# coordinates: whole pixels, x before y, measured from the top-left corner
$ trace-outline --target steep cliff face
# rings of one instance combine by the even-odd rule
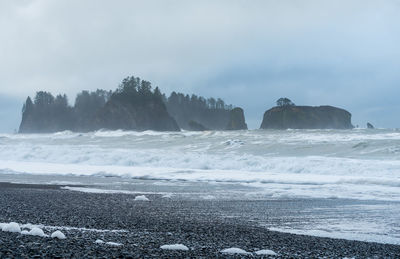
[[[229,120],[230,112],[232,109],[232,105],[227,105],[221,98],[206,98],[192,94],[191,96],[180,93],[172,92],[169,97],[163,96],[163,99],[169,113],[177,122],[182,129],[193,130],[197,130],[201,129],[192,124],[195,122],[201,124],[204,128],[212,130],[224,130]]]
[[[95,124],[97,128],[104,128],[112,130],[120,129],[127,130],[137,130],[141,131],[144,130],[167,131],[179,131],[180,129],[176,122],[168,113],[164,104],[161,99],[148,100],[142,103],[137,104],[123,101],[116,98],[111,98],[101,110],[96,114]]]
[[[248,129],[245,121],[244,112],[242,108],[237,107],[230,111],[230,117],[226,130],[244,130]]]
[[[229,120],[229,112],[231,111],[225,110],[213,110],[209,109],[204,111],[201,115],[184,111],[177,113],[176,111],[168,110],[168,111],[173,117],[181,128],[187,130],[193,130],[192,124],[190,123],[194,121],[204,126],[204,128],[211,130],[224,130]],[[184,113],[184,116],[180,115]]]
[[[351,114],[346,110],[330,106],[321,106],[317,107],[305,106],[278,106],[270,109],[265,112],[261,126],[261,129],[286,129],[290,128],[295,129],[349,129],[353,128],[351,121]]]

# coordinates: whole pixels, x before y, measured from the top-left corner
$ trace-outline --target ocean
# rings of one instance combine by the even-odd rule
[[[291,204],[287,209],[289,216],[284,220],[257,217],[259,224],[276,231],[378,242],[400,244],[400,131],[385,129],[355,129],[351,130],[292,130],[276,131],[272,130],[181,132],[163,132],[99,131],[87,133],[62,132],[51,134],[0,134],[0,181],[23,183],[59,184],[72,191],[118,193],[155,193],[177,199],[234,200],[243,202],[255,200],[268,202],[285,201]],[[312,205],[290,210],[296,200],[309,201]],[[237,216],[255,220],[252,215],[228,214],[220,216]],[[330,204],[323,201],[335,201]]]

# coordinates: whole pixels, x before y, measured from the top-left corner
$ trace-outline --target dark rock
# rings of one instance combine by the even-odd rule
[[[58,95],[55,97],[50,93],[42,91],[37,92],[33,102],[29,96],[23,106],[22,119],[19,130],[20,133],[50,133],[68,130],[79,132],[85,132],[97,130],[104,128],[114,130],[118,129],[127,130],[134,130],[179,131],[180,129],[174,118],[171,117],[163,101],[161,92],[157,88],[152,92],[150,82],[145,81],[138,78],[129,77],[124,80],[117,90],[108,92],[103,90],[98,90],[95,92],[84,91],[78,95],[75,102],[75,106],[68,105],[68,100],[66,95]]]
[[[305,106],[282,106],[280,107],[273,107],[265,112],[261,126],[261,129],[286,129],[290,128],[295,129],[349,129],[354,128],[351,122],[351,114],[346,110],[330,106],[321,106],[317,107]]]
[[[372,124],[368,122],[367,124],[367,128],[370,129],[374,129],[375,128]]]
[[[193,95],[189,96],[181,93],[172,92],[168,99],[165,95],[163,99],[169,113],[177,122],[180,128],[188,130],[192,130],[189,124],[190,121],[194,121],[201,124],[206,128],[212,130],[224,130],[229,120],[229,115],[233,105],[227,105],[222,99],[206,98],[201,96]]]
[[[195,121],[191,120],[192,121],[189,121],[188,125],[190,130],[195,131],[203,131],[210,130],[208,129],[201,124]]]
[[[180,129],[175,120],[169,115],[163,102],[160,100],[155,99],[146,101],[140,104],[135,104],[116,98],[111,98],[109,102],[106,103],[105,107],[98,112],[95,123],[97,125],[96,129],[104,128],[112,130],[120,129],[127,130],[145,130],[168,131],[179,131]]]
[[[244,130],[248,129],[247,125],[245,121],[244,112],[242,108],[237,107],[230,111],[230,118],[228,124],[226,128],[226,130]]]

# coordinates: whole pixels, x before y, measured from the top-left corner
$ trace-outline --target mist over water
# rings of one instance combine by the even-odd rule
[[[14,135],[4,134],[0,135],[0,171],[4,173],[18,173],[54,175],[78,175],[115,176],[127,178],[172,180],[179,181],[236,183],[257,188],[257,195],[266,198],[344,198],[370,200],[400,201],[400,132],[393,130],[372,130],[356,129],[354,130],[295,130],[279,131],[257,130],[248,131],[166,132],[154,132],[100,131],[85,133],[62,132],[51,134]]]

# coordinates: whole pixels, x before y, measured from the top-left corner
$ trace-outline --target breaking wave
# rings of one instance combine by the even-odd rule
[[[269,193],[273,197],[331,197],[386,200],[400,200],[400,132],[393,130],[347,130],[343,131],[331,130],[246,131],[166,132],[145,131],[141,132],[119,131],[103,131],[76,133],[68,131],[51,134],[13,135],[0,134],[0,172],[6,173],[96,175],[169,180],[231,182],[255,186],[262,192]]]

